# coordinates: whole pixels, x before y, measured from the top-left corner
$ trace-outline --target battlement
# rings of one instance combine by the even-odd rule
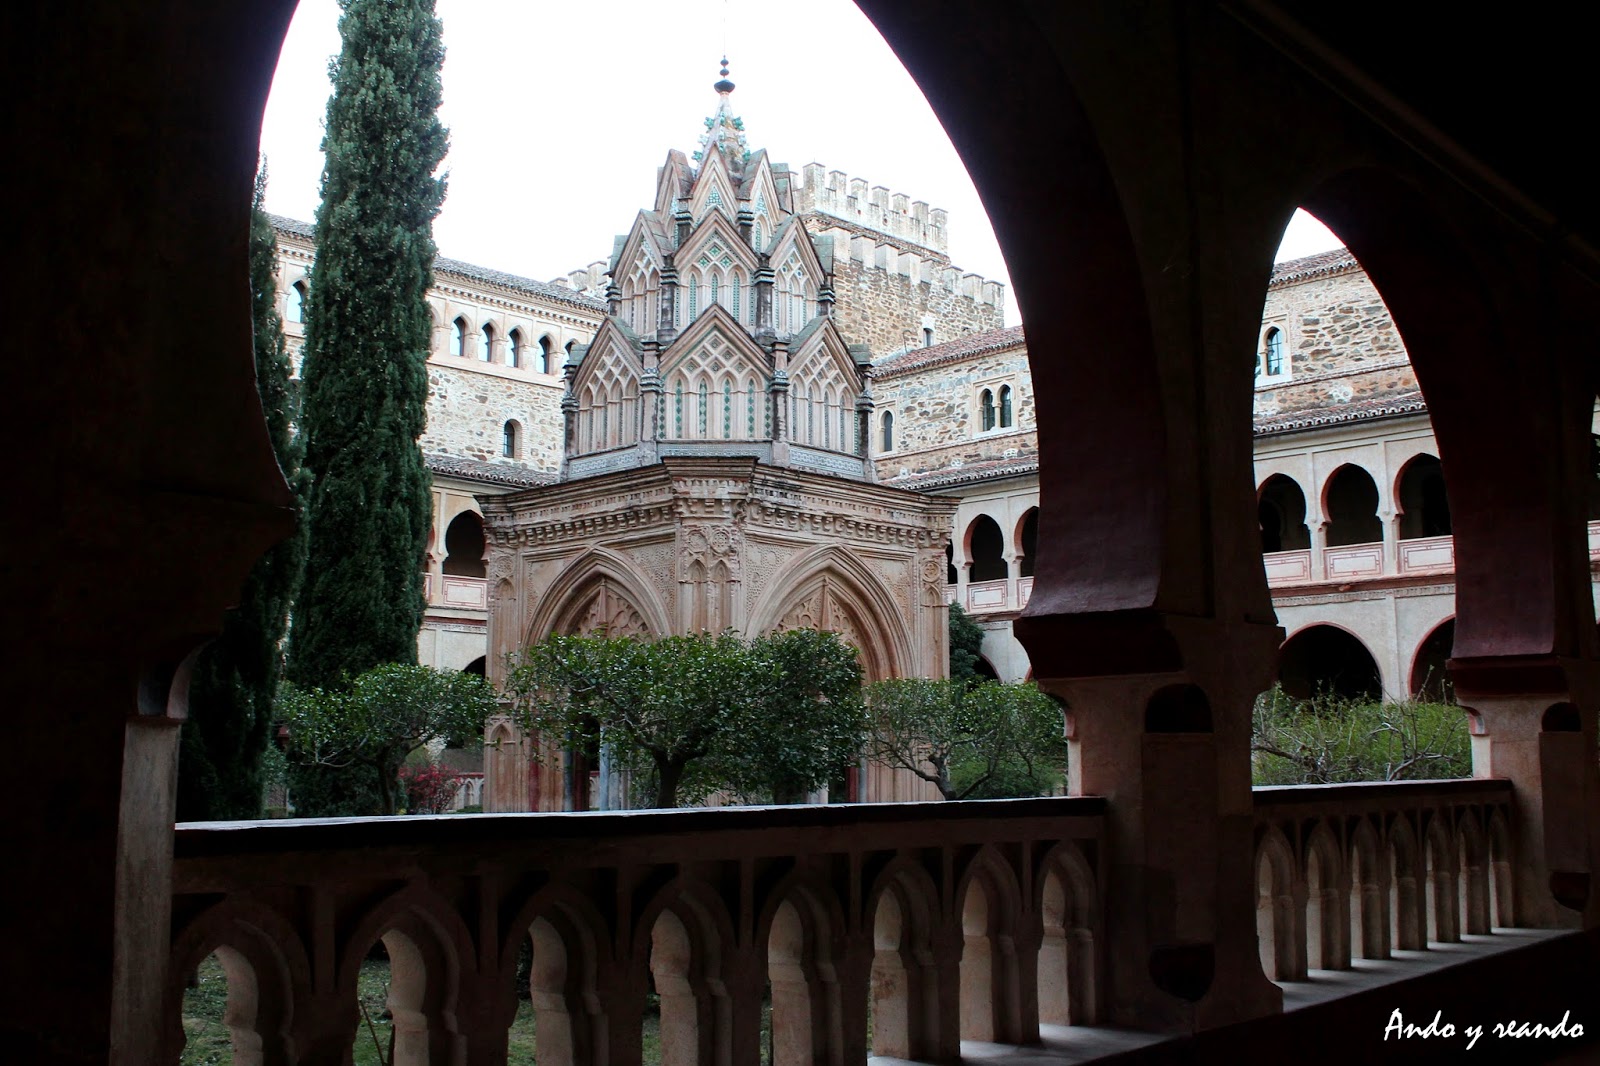
[[[912,286],[926,283],[934,289],[969,299],[976,303],[998,308],[1003,305],[1005,285],[974,273],[962,271],[944,259],[904,250],[902,245],[840,227],[826,227],[826,220],[818,220],[824,228],[812,231],[821,244],[831,243],[835,274],[849,264],[858,264],[862,270],[880,270],[887,274],[904,278]]]
[[[606,260],[591,262],[587,267],[573,270],[564,275],[551,279],[550,284],[568,288],[587,296],[605,301],[609,265]]]
[[[941,258],[946,256],[948,247],[948,216],[944,208],[930,208],[927,202],[892,192],[884,186],[870,186],[865,179],[854,178],[840,170],[829,171],[821,163],[810,163],[802,168],[798,213],[830,215],[853,224],[920,247]]]

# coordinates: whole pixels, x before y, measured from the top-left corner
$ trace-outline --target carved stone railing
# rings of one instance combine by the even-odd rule
[[[1309,582],[1311,575],[1311,553],[1309,549],[1263,553],[1263,562],[1268,586],[1291,585],[1301,585]]]
[[[1349,970],[1351,957],[1387,959],[1394,949],[1423,950],[1431,942],[1459,942],[1462,932],[1478,934],[1514,924],[1512,861],[1512,785],[1505,780],[1459,779],[1451,780],[1255,788],[1258,939],[1266,975],[1280,981],[1305,980],[1308,969]]]
[[[994,580],[968,583],[967,588],[967,600],[966,609],[971,613],[983,613],[1009,609],[1012,605],[1009,600],[1010,580],[1002,578]]]
[[[1329,582],[1344,582],[1357,579],[1383,576],[1384,570],[1384,545],[1380,542],[1323,548],[1324,575]]]
[[[229,981],[227,1020],[245,1062],[343,1063],[358,1029],[357,974],[378,940],[388,948],[395,1062],[504,1062],[519,949],[532,943],[531,995],[539,1063],[639,1064],[642,1023],[652,985],[659,1001],[663,1062],[759,1062],[764,999],[780,1061],[865,1061],[870,1020],[872,1053],[931,1061],[954,1061],[962,1039],[1034,1043],[1040,1023],[1093,1023],[1105,964],[1099,905],[1105,890],[1104,801],[1095,797],[1012,801],[186,824],[176,830],[166,1058],[176,1062],[185,976],[214,951]]]
[[[1398,541],[1398,569],[1401,574],[1421,574],[1454,573],[1453,536],[1445,535],[1433,537],[1406,539]]]

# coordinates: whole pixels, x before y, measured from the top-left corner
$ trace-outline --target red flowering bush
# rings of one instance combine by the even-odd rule
[[[398,773],[398,781],[405,794],[407,812],[413,814],[442,814],[450,809],[458,790],[461,775],[433,763],[412,767],[402,767]]]

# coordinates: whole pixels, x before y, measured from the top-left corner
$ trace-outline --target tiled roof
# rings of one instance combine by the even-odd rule
[[[1420,390],[1415,389],[1383,396],[1268,415],[1254,419],[1254,434],[1259,437],[1352,422],[1406,415],[1427,412]]]
[[[427,465],[434,473],[509,487],[524,488],[553,484],[557,479],[554,474],[532,470],[522,466],[477,460],[457,456],[429,453],[424,456]]]
[[[1275,264],[1268,285],[1278,285],[1307,280],[1314,277],[1326,276],[1360,268],[1360,264],[1347,249],[1341,247],[1336,249],[1293,260]]]
[[[948,467],[935,470],[897,476],[885,480],[883,484],[897,488],[927,491],[973,482],[991,480],[1036,473],[1040,467],[1036,455],[1030,455],[971,463],[958,467]]]
[[[562,285],[540,281],[439,256],[435,258],[433,266],[436,272],[448,273],[557,301],[601,314],[606,313],[606,303],[584,295]],[[269,215],[271,222],[279,231],[308,239],[314,239],[314,228],[311,224],[281,216]]]
[[[879,378],[906,373],[993,352],[1022,346],[1025,342],[1022,326],[1014,326],[965,335],[955,340],[922,348],[916,348],[887,358],[874,365],[874,376]]]

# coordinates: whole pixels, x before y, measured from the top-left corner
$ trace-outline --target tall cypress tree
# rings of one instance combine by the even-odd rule
[[[282,665],[281,649],[290,603],[301,576],[305,547],[303,519],[289,538],[273,547],[254,565],[243,588],[239,606],[225,616],[222,633],[199,656],[190,684],[188,716],[181,739],[177,815],[182,820],[253,818],[262,812],[261,758],[270,737],[273,703]],[[276,302],[274,230],[263,209],[266,172],[264,164],[257,174],[251,216],[249,259],[256,381],[271,443],[287,480],[303,500],[305,487],[298,442],[291,431],[290,363]]]
[[[431,510],[428,475],[417,441],[425,425],[426,361],[432,322],[426,300],[435,250],[431,227],[444,197],[445,182],[434,176],[447,150],[447,134],[436,114],[441,99],[442,33],[432,0],[342,0],[342,53],[331,65],[334,84],[325,126],[322,198],[316,217],[317,258],[309,279],[301,428],[313,484],[308,505],[309,544],[304,585],[295,607],[288,662],[289,678],[302,687],[334,688],[381,662],[414,662],[423,609],[422,570]]]

